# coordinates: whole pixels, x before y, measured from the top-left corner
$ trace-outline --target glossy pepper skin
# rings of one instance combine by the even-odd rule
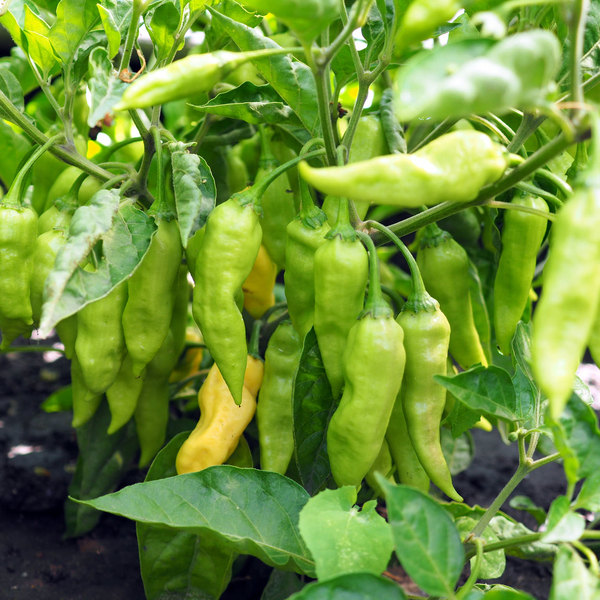
[[[105,297],[83,307],[77,314],[77,335],[75,345],[75,350],[86,385],[93,394],[102,394],[112,385],[120,371],[126,352],[125,340],[122,322],[123,313],[127,300],[127,282],[122,282]]]
[[[300,185],[302,204],[302,209],[298,216],[287,225],[286,261],[286,269],[284,273],[285,288],[289,314],[295,329],[303,340],[314,324],[315,296],[315,283],[314,268],[315,252],[327,242],[325,238],[330,229],[325,212],[315,206],[306,182],[300,179]]]
[[[79,362],[76,354],[74,354],[71,360],[71,374],[73,407],[73,414],[72,427],[76,428],[82,426],[90,420],[98,408],[102,399],[102,394],[94,394],[87,388]]]
[[[111,414],[111,421],[107,433],[111,435],[127,424],[134,414],[143,385],[145,376],[144,370],[139,377],[133,375],[133,367],[131,358],[128,353],[124,359],[120,369],[113,383],[106,391],[106,395]]]
[[[214,208],[208,219],[204,239],[197,262],[193,303],[193,314],[210,352],[218,366],[237,404],[241,403],[247,352],[245,325],[235,298],[252,269],[260,248],[262,234],[258,216],[251,204],[242,207],[234,197]]]
[[[542,391],[550,401],[550,412],[553,419],[558,420],[571,394],[576,371],[581,361],[593,327],[600,298],[600,203],[600,188],[594,180],[592,171],[592,179],[584,180],[573,195],[557,214],[550,240],[550,254],[544,270],[544,283],[541,296],[533,316],[532,355],[532,364],[535,377]]]
[[[315,298],[314,326],[327,377],[331,385],[334,398],[339,399],[344,382],[343,356],[349,334],[363,308],[364,298],[368,276],[368,259],[366,251],[359,240],[343,239],[338,235],[329,239],[316,251],[314,260]]]
[[[195,472],[216,465],[223,464],[233,453],[245,429],[252,419],[256,410],[256,396],[263,380],[264,364],[258,359],[248,356],[243,391],[243,397],[241,405],[236,404],[216,364],[212,367],[198,395],[201,417],[196,427],[181,447],[176,459],[177,474]]]
[[[327,446],[333,476],[338,486],[359,485],[377,458],[382,446],[396,397],[400,389],[405,360],[402,329],[394,319],[390,311],[385,315],[382,310],[382,317],[367,313],[350,330],[343,358],[344,390],[340,403],[330,421],[327,436]],[[376,372],[385,373],[385,377],[374,378]]]
[[[497,343],[503,355],[510,354],[510,344],[518,323],[526,306],[535,271],[537,256],[547,228],[547,219],[530,213],[507,209],[504,216],[504,227],[502,233],[502,250],[494,285],[494,323]],[[549,212],[546,202],[541,198],[524,193],[512,199],[512,204],[536,209],[545,213]]]
[[[474,321],[469,286],[469,261],[465,251],[448,233],[441,230],[434,224],[427,228],[417,255],[417,261],[426,289],[438,301],[442,311],[449,321],[451,329],[450,344],[450,353],[462,368],[466,369],[475,364],[480,363],[487,367],[487,362]]]
[[[446,400],[446,390],[432,378],[436,375],[445,375],[447,371],[447,358],[450,339],[450,324],[436,301],[429,297],[416,295],[409,298],[397,320],[404,332],[404,345],[406,352],[406,364],[401,392],[402,406],[411,442],[418,459],[431,481],[453,500],[462,501],[462,497],[454,490],[450,473],[441,449],[440,434],[440,425]]]
[[[293,193],[289,193],[289,181],[286,174],[282,174],[267,188],[261,199],[261,203],[263,210],[263,218],[259,221],[262,229],[262,242],[270,256],[280,269],[284,269],[286,265],[286,227],[294,218],[296,214]],[[261,129],[261,140],[262,148],[258,171],[256,177],[257,182],[274,171],[279,164],[272,153],[267,133]]]
[[[277,328],[271,337],[266,351],[264,379],[261,387],[257,411],[257,420],[259,435],[261,469],[285,474],[294,451],[292,401],[294,377],[299,364],[302,351],[302,339],[290,321],[284,321]]]
[[[373,202],[377,204],[416,208],[423,205],[432,206],[444,201],[468,202],[476,198],[481,188],[499,179],[507,167],[507,155],[506,150],[481,132],[464,130],[452,132],[441,136],[413,154],[393,154],[339,167],[312,168],[305,161],[299,164],[300,175],[318,190],[329,195],[349,197],[356,201]]]
[[[264,245],[261,245],[255,262],[250,273],[244,283],[242,289],[244,296],[244,307],[254,319],[260,319],[267,310],[275,304],[275,297],[273,291],[275,284],[278,268],[269,255]]]
[[[179,229],[175,220],[160,219],[157,230],[141,263],[128,281],[128,297],[123,314],[123,327],[127,349],[132,359],[134,376],[138,376],[156,354],[167,336],[173,311],[174,293],[182,252]]]

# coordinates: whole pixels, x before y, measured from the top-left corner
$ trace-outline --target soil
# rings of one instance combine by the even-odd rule
[[[134,522],[104,514],[95,530],[79,539],[62,539],[64,528],[63,505],[77,456],[74,432],[70,426],[70,413],[45,413],[38,407],[50,393],[69,383],[69,364],[63,357],[49,363],[53,353],[14,354],[0,355],[0,600],[145,600],[139,569]],[[474,430],[476,455],[471,468],[455,477],[455,486],[469,504],[489,505],[514,472],[518,460],[516,445],[506,446],[497,434]],[[506,573],[497,581],[525,591],[542,600],[548,598],[551,579],[551,564],[508,558]],[[561,464],[553,463],[529,475],[514,494],[529,496],[536,504],[547,510],[552,499],[564,492],[566,484]],[[258,600],[271,570],[256,559],[248,559],[236,575],[222,600]],[[504,510],[534,530],[537,524],[529,514],[511,509],[506,503]],[[132,483],[141,479],[140,472],[132,470],[125,483]]]

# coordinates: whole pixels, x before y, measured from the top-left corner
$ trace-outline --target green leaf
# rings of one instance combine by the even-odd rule
[[[509,504],[512,508],[525,511],[535,518],[539,526],[546,521],[546,511],[534,503],[529,497],[521,495],[511,497]]]
[[[113,491],[131,467],[131,463],[139,449],[136,430],[133,420],[110,436],[106,433],[111,419],[110,411],[107,402],[103,401],[93,417],[84,425],[76,430],[79,453],[76,469],[68,491],[71,498],[65,502],[66,537],[77,537],[85,534],[95,527],[101,515],[97,510],[73,501],[72,499],[85,500]]]
[[[49,37],[50,29],[43,19],[36,14],[26,4],[25,11],[24,33],[27,40],[28,51],[32,59],[42,70],[45,79],[56,64],[56,58]]]
[[[301,590],[305,585],[301,582],[297,575],[291,572],[287,572],[274,569],[271,574],[264,590],[261,596],[260,600],[287,600],[293,594]]]
[[[171,600],[184,600],[193,595],[203,599],[207,593],[212,598],[219,598],[230,581],[232,565],[236,554],[230,550],[211,543],[202,536],[176,529],[160,527],[138,522],[136,526],[137,532],[141,573],[147,600],[158,600],[164,597],[164,591],[169,590]],[[181,446],[190,433],[185,432],[176,436],[162,449],[154,460],[144,482],[156,481],[176,476],[175,460]]]
[[[318,101],[314,79],[309,67],[303,63],[292,59],[289,55],[262,58],[252,61],[266,79],[293,110],[311,134],[318,137],[320,130],[320,123],[318,111]],[[280,48],[278,44],[254,30],[225,16],[218,11],[208,8],[215,19],[226,31],[242,51],[246,51],[273,48]]]
[[[396,553],[404,569],[419,587],[428,594],[435,596],[449,596],[453,594],[465,561],[464,551],[457,528],[448,514],[435,500],[419,491],[407,486],[401,485],[394,486],[382,477],[377,477],[385,493],[388,512],[388,519],[392,529]]]
[[[116,214],[119,204],[118,193],[101,190],[84,206],[77,209],[71,222],[70,231],[71,237],[58,253],[54,269],[48,276],[45,286],[40,332],[44,335],[61,320],[77,312],[84,306],[107,295],[110,291],[134,272],[146,253],[157,227],[154,220],[144,212],[129,205],[125,206]],[[78,266],[100,238],[104,257],[99,261],[95,272],[89,272]]]
[[[521,421],[526,419],[532,407],[518,405],[514,388],[509,374],[504,370],[495,366],[487,367],[477,366],[452,377],[442,376],[434,376],[435,380],[447,389],[459,400],[475,411],[509,422]]]
[[[8,98],[15,108],[21,112],[24,112],[24,94],[18,79],[10,70],[8,64],[4,65],[0,65],[0,89]],[[10,118],[8,114],[0,110],[0,116],[10,121]]]
[[[485,600],[534,600],[534,598],[527,593],[509,589],[495,589],[485,594]]]
[[[118,27],[111,12],[99,3],[97,6],[100,16],[103,28],[107,37],[108,45],[108,55],[111,60],[117,55],[121,44],[121,35]]]
[[[221,547],[237,553],[255,556],[267,564],[283,569],[314,575],[314,564],[298,531],[299,512],[308,500],[308,494],[296,483],[279,474],[221,465],[198,472],[130,486],[116,493],[84,502],[88,506],[158,527],[168,527],[202,536]]]
[[[284,103],[278,93],[269,84],[258,86],[248,80],[235,89],[221,93],[204,105],[194,106],[194,109],[202,113],[209,113],[241,120],[251,124],[257,124],[266,123],[270,124],[283,123],[299,125],[300,122],[291,108]]]
[[[479,579],[495,579],[501,577],[505,570],[506,566],[506,558],[505,551],[503,549],[492,552],[487,552],[483,554],[483,559],[479,575]],[[454,522],[463,540],[468,536],[479,520],[472,517],[461,517]],[[494,543],[499,541],[498,537],[491,527],[487,526],[481,537],[488,543]],[[476,557],[471,557],[470,563],[472,569],[476,561]]]
[[[89,58],[89,71],[90,77],[88,83],[91,95],[91,105],[88,117],[87,123],[90,127],[94,127],[98,121],[102,120],[108,112],[109,114],[113,107],[121,98],[127,86],[124,82],[119,79],[105,48],[98,47],[91,52]]]
[[[157,67],[170,51],[174,43],[174,36],[179,27],[180,20],[179,3],[175,4],[171,2],[165,2],[158,5],[155,9],[151,10],[145,15],[144,20],[152,41],[156,58]]]
[[[2,149],[2,158],[0,161],[0,178],[6,187],[9,188],[12,182],[23,158],[31,148],[31,145],[23,135],[17,134],[9,124],[0,119],[0,146]]]
[[[550,600],[597,600],[600,596],[600,586],[597,577],[594,577],[586,567],[583,560],[575,550],[567,545],[561,545],[556,556],[553,571],[553,581],[550,593]]]
[[[301,358],[294,382],[293,405],[293,424],[296,460],[301,481],[307,491],[313,496],[331,475],[326,445],[326,435],[328,424],[336,407],[322,361],[314,329],[312,329],[305,338]]]
[[[289,600],[406,600],[406,596],[401,588],[395,583],[382,577],[367,573],[356,573],[343,575],[323,582],[316,582],[308,585],[301,591],[289,597]]]
[[[502,515],[498,515],[490,521],[490,526],[501,541],[509,540],[534,533],[534,532],[521,523],[511,520]],[[527,559],[535,559],[546,560],[556,553],[557,548],[554,544],[550,544],[538,541],[527,544],[506,549],[506,554],[520,558]]]
[[[570,542],[579,540],[585,529],[585,520],[582,515],[571,511],[569,499],[564,496],[558,496],[552,503],[549,510],[546,525],[546,530],[540,540],[547,543],[560,542]]]
[[[471,410],[463,403],[454,399],[454,405],[443,423],[449,425],[451,429],[452,437],[458,438],[469,429],[473,428],[476,423],[481,419],[481,412]]]
[[[599,471],[587,477],[584,482],[577,498],[574,504],[574,509],[583,509],[595,512],[600,512],[600,471]]]
[[[55,52],[61,58],[63,63],[67,64],[74,60],[79,49],[84,46],[88,37],[99,20],[99,14],[96,5],[98,0],[61,0],[57,8],[57,18],[50,30],[49,37]]]
[[[451,432],[446,427],[441,427],[441,442],[442,450],[450,471],[453,476],[467,469],[473,460],[475,452],[474,441],[470,433],[466,432],[455,438]]]
[[[102,3],[97,5],[103,27],[109,43],[109,54],[110,60],[114,58],[118,52],[121,43],[121,39],[126,36],[132,18],[133,10],[133,0],[102,0]]]
[[[254,464],[251,450],[245,436],[242,435],[235,450],[225,463],[226,464],[242,468],[253,468]]]
[[[377,500],[365,502],[361,510],[355,504],[357,497],[356,489],[349,485],[336,490],[324,490],[309,500],[301,511],[299,524],[300,532],[316,563],[316,573],[319,581],[332,578],[345,573],[367,572],[379,575],[386,569],[393,550],[393,543],[389,526],[386,522],[376,511]]]
[[[192,154],[187,151],[189,145],[181,142],[169,144],[173,174],[173,185],[182,245],[186,248],[189,239],[205,224],[216,202],[216,185],[210,168],[204,159],[196,154]]]
[[[68,411],[72,409],[72,387],[70,384],[52,393],[48,398],[41,403],[40,408],[44,411],[48,413]]]

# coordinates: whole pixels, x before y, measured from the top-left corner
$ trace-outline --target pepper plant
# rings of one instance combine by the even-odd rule
[[[596,0],[238,0],[11,0],[0,2],[0,23],[16,44],[0,61],[0,270],[0,352],[45,351],[43,340],[55,331],[71,364],[72,385],[43,403],[46,410],[71,410],[81,453],[65,507],[67,537],[89,533],[104,511],[136,520],[143,582],[147,600],[222,597],[236,569],[253,556],[273,568],[262,599],[409,599],[392,572],[397,562],[429,598],[527,600],[529,594],[490,582],[503,574],[508,554],[553,561],[552,600],[600,597],[600,571],[593,544],[600,536],[581,514],[600,510],[600,431],[589,391],[575,373],[589,346],[592,360],[600,361],[600,86],[600,2]],[[499,431],[506,443],[518,445],[519,466],[490,507],[480,508],[451,479],[473,459],[472,427]],[[528,473],[561,459],[568,484],[533,531],[501,510]],[[144,482],[115,491],[129,468],[147,469]]]

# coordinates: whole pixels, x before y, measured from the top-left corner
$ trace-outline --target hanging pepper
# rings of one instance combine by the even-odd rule
[[[75,181],[69,190],[66,195],[58,198],[53,202],[52,206],[45,211],[38,219],[38,236],[55,228],[68,228],[75,210],[79,207],[78,198],[79,191],[84,181],[87,177],[87,174],[81,174]]]
[[[102,400],[102,395],[93,393],[87,388],[79,362],[76,354],[73,354],[71,361],[72,403],[73,401],[73,414],[72,427],[76,428],[81,426],[88,422],[96,412]]]
[[[302,340],[313,326],[315,305],[315,281],[314,268],[315,252],[326,242],[325,237],[330,230],[325,213],[315,205],[307,183],[299,178],[302,205],[300,214],[287,226],[286,269],[284,273],[285,289],[289,315],[296,330]]]
[[[261,469],[285,474],[294,451],[292,400],[294,376],[299,364],[302,351],[302,339],[290,321],[284,321],[277,328],[271,337],[266,351],[264,379],[261,387],[257,411],[257,420],[259,435]]]
[[[244,296],[244,307],[254,319],[260,319],[267,310],[275,304],[275,297],[273,291],[275,284],[278,268],[269,255],[264,245],[261,244],[258,255],[250,273],[243,284],[242,289]]]
[[[127,424],[134,414],[143,386],[145,378],[145,369],[137,378],[133,373],[133,364],[130,355],[126,354],[120,369],[113,383],[106,391],[106,395],[111,415],[111,421],[107,433],[111,435]]]
[[[469,259],[464,249],[436,225],[432,224],[426,228],[417,256],[417,261],[426,289],[439,302],[440,308],[449,321],[451,329],[450,342],[450,353],[462,368],[466,369],[475,364],[480,363],[487,367],[487,362],[474,321],[469,286]]]
[[[349,222],[347,199],[341,198],[336,227],[325,236],[327,241],[316,250],[314,260],[315,298],[314,327],[326,374],[331,386],[334,398],[339,399],[344,382],[343,367],[343,357],[349,333],[362,310],[368,275],[368,260],[367,253]]]
[[[518,323],[525,309],[530,292],[536,266],[537,255],[547,228],[547,218],[516,210],[507,210],[504,217],[504,225],[502,233],[502,251],[494,284],[494,322],[497,344],[504,355],[510,354],[510,345]],[[543,199],[524,192],[512,199],[512,204],[536,209],[542,212],[549,213],[548,205]]]
[[[380,453],[396,397],[400,390],[406,357],[403,345],[403,330],[393,318],[393,314],[383,298],[379,281],[378,259],[373,242],[366,234],[360,234],[369,248],[370,266],[369,293],[365,309],[359,316],[359,320],[350,330],[343,356],[344,392],[337,408],[330,421],[327,433],[327,446],[332,474],[338,486],[350,485],[358,486],[367,474]],[[373,377],[378,371],[385,373],[384,377]]]

